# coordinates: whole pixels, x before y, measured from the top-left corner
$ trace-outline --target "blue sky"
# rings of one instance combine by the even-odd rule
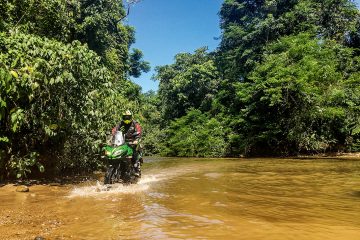
[[[145,60],[150,62],[152,70],[148,73],[144,74],[133,81],[141,86],[144,93],[145,92],[158,89],[158,82],[151,80],[155,67],[173,63],[174,56],[178,53],[183,52],[192,52],[198,48],[208,46],[209,50],[213,50],[218,46],[219,40],[215,40],[221,33],[219,26],[219,18],[218,14],[223,0],[142,0],[133,6],[127,19],[127,24],[135,27],[136,33],[136,43],[131,47],[143,50]],[[360,0],[355,0],[359,7]]]
[[[154,82],[151,77],[154,73],[155,66],[164,65],[173,63],[174,56],[178,53],[183,52],[192,52],[198,48],[208,46],[210,51],[217,47],[219,40],[213,39],[220,36],[219,20],[218,13],[223,0],[142,0],[130,9],[130,13],[127,19],[128,24],[135,27],[136,33],[136,42],[132,47],[138,48],[143,51],[145,60],[150,62],[152,69],[151,73],[143,74],[137,79],[132,80],[141,86],[144,92],[151,90],[157,90],[158,86],[158,81]]]

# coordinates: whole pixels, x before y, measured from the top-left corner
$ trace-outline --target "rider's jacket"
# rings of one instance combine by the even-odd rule
[[[133,120],[128,124],[125,124],[122,120],[120,123],[117,127],[117,130],[124,128],[123,132],[125,135],[125,141],[128,142],[132,142],[136,140],[140,140],[142,133],[142,129],[140,125],[137,121]]]

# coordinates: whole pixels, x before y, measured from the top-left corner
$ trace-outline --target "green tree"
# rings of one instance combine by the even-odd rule
[[[248,76],[254,69],[256,65],[262,62],[266,46],[271,43],[282,37],[307,32],[313,35],[321,36],[322,38],[335,40],[339,43],[355,46],[356,42],[359,23],[359,12],[354,3],[348,0],[321,0],[317,1],[305,0],[226,0],[223,5],[220,12],[221,22],[221,27],[223,32],[219,49],[217,56],[217,66],[223,77],[219,90],[222,93],[218,96],[217,101],[222,104],[228,106],[228,112],[236,115],[237,109],[241,108],[241,104],[235,101],[235,94],[233,85],[240,81],[248,81]]]
[[[67,42],[71,41],[71,32],[75,23],[73,12],[79,1],[71,0],[73,1],[53,0],[0,0],[0,31],[13,32],[24,32],[44,36],[58,40]]]
[[[100,62],[100,58],[86,47],[77,42],[66,45],[56,41],[46,39],[31,35],[19,34],[0,34],[0,47],[2,51],[0,55],[0,76],[1,82],[0,103],[1,137],[8,140],[3,142],[7,150],[8,158],[16,155],[18,159],[30,153],[38,151],[44,155],[49,154],[51,150],[62,151],[64,144],[70,137],[77,140],[72,142],[74,146],[85,148],[93,148],[93,143],[99,140],[98,135],[102,128],[105,112],[99,110],[104,106],[104,102],[99,100],[108,95],[107,86],[113,84],[109,74]],[[93,151],[83,154],[88,157]],[[78,158],[79,163],[85,159]]]
[[[133,51],[130,55],[130,63],[129,61],[130,66],[129,75],[134,77],[137,78],[141,75],[142,72],[149,72],[150,70],[150,66],[149,62],[142,60],[143,56],[143,53],[138,49],[133,49]]]
[[[195,108],[204,111],[210,110],[212,101],[217,89],[217,84],[219,75],[214,63],[213,57],[206,52],[206,48],[200,48],[193,54],[187,53],[183,53],[176,55],[174,64],[162,66],[156,68],[157,73],[154,78],[159,81],[159,95],[161,102],[161,111],[162,117],[165,122],[185,115],[187,110],[191,108]]]
[[[108,69],[115,75],[112,75],[122,81],[129,75],[136,74],[138,77],[141,73],[149,70],[149,64],[141,59],[143,56],[141,50],[136,50],[131,54],[129,54],[130,47],[135,41],[133,28],[122,23],[122,21],[126,15],[122,1],[114,0],[73,0],[69,1],[57,0],[53,1],[47,0],[24,0],[26,1],[12,0],[8,1],[0,0],[0,31],[13,32],[21,32],[33,34],[68,43],[77,40],[84,44],[87,44],[90,49],[95,51],[102,59]]]
[[[225,156],[227,149],[225,138],[226,126],[220,123],[217,119],[209,117],[207,114],[203,114],[200,110],[190,109],[186,115],[171,122],[170,126],[166,131],[166,136],[165,141],[162,145],[161,154],[165,156],[199,157],[218,157]]]
[[[360,116],[353,107],[357,104],[359,97],[358,93],[349,94],[350,87],[347,80],[350,73],[346,67],[352,60],[352,50],[344,47],[334,42],[312,37],[306,33],[294,36],[282,38],[278,42],[268,46],[263,62],[257,65],[249,77],[249,82],[236,84],[236,92],[238,99],[245,106],[241,111],[245,124],[237,126],[243,137],[244,149],[250,153],[274,153],[291,154],[303,151],[309,152],[342,149],[346,146],[348,137],[353,138],[351,134],[357,126],[358,117],[354,119],[355,115]]]
[[[86,170],[98,167],[100,163],[97,158],[98,144],[105,139],[105,134],[118,120],[121,110],[131,107],[139,111],[138,105],[141,87],[128,80],[129,75],[148,70],[148,64],[142,60],[141,50],[136,50],[133,54],[129,54],[130,45],[134,42],[134,29],[124,25],[122,21],[126,15],[121,1],[113,0],[73,0],[69,1],[57,0],[26,0],[22,1],[14,0],[6,1],[0,0],[0,143],[1,147],[0,156],[1,178],[11,172],[21,177],[36,165],[43,171],[42,162],[46,169],[65,170]]]
[[[221,20],[221,26],[223,33],[220,46],[219,65],[226,76],[234,81],[246,81],[248,73],[252,71],[255,65],[262,60],[262,55],[265,46],[280,37],[303,32],[309,32],[315,35],[321,35],[322,37],[336,40],[340,43],[345,43],[349,32],[354,30],[359,18],[359,12],[354,3],[348,0],[321,0],[317,1],[303,0],[226,0],[223,5],[220,12]]]
[[[140,106],[140,119],[144,130],[142,140],[143,138],[142,144],[144,148],[145,155],[150,155],[159,154],[161,150],[161,146],[165,143],[165,127],[160,127],[161,119],[160,109],[161,103],[158,94],[153,91],[149,91],[149,92],[142,94]]]
[[[346,83],[351,75],[356,74],[357,60],[353,57],[359,53],[359,12],[352,0],[321,0],[317,1],[303,0],[226,0],[220,11],[222,34],[221,43],[217,53],[216,64],[222,77],[214,104],[224,116],[229,116],[228,125],[234,129],[234,133],[229,136],[229,142],[233,150],[239,149],[243,152],[254,153],[258,152],[289,153],[305,150],[321,150],[349,146],[346,139],[353,139],[351,132],[356,128],[350,127],[349,122],[354,126],[357,118],[355,107],[358,97]],[[331,78],[322,79],[316,73],[321,73],[328,67],[335,75]],[[303,100],[305,86],[311,98],[310,102]],[[334,90],[319,86],[320,82],[330,83]],[[345,93],[351,96],[351,100],[340,100],[341,93]],[[325,109],[317,112],[312,109],[318,105]],[[302,49],[297,49],[290,41],[296,42]],[[312,52],[306,46],[310,46],[319,52]],[[329,95],[324,95],[316,91],[325,91]],[[275,104],[272,99],[277,99],[281,104]],[[341,104],[337,101],[344,101],[350,104]],[[347,45],[358,49],[347,49]],[[291,59],[293,53],[296,58]],[[335,92],[340,94],[334,97]],[[297,52],[304,51],[302,55]],[[344,66],[352,66],[351,69]]]

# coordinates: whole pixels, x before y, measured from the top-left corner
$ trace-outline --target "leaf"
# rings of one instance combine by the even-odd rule
[[[22,121],[24,117],[23,110],[18,108],[14,108],[9,112],[11,113],[10,120],[11,118],[12,127],[13,128],[11,128],[13,132],[17,132],[16,131],[22,123],[21,121]]]
[[[11,114],[17,110],[16,106],[14,109],[13,107],[10,111],[10,115]]]
[[[39,163],[37,163],[38,168],[41,173],[45,172],[45,169],[43,165]]]
[[[34,94],[30,94],[28,97],[29,101],[31,102],[34,98]]]
[[[9,141],[8,137],[0,137],[0,142],[9,142]]]
[[[6,101],[3,101],[1,98],[0,101],[0,107],[6,107],[7,105]]]
[[[25,165],[32,166],[36,163],[36,158],[32,158],[32,157],[26,162],[27,164]]]
[[[19,77],[17,73],[17,72],[12,70],[11,72],[10,70],[10,74],[15,78],[18,78]]]
[[[355,135],[359,134],[360,132],[360,125],[359,125],[354,129],[353,130],[352,134]]]
[[[39,83],[38,82],[34,82],[34,84],[33,82],[31,86],[32,90],[38,89],[37,88],[39,87]]]

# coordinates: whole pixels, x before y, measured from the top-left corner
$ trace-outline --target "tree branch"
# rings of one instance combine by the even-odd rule
[[[127,8],[126,13],[126,15],[119,20],[118,21],[117,23],[122,21],[124,19],[130,14],[130,10],[131,6],[133,6],[135,4],[140,2],[142,0],[126,0],[127,5],[126,10]]]

